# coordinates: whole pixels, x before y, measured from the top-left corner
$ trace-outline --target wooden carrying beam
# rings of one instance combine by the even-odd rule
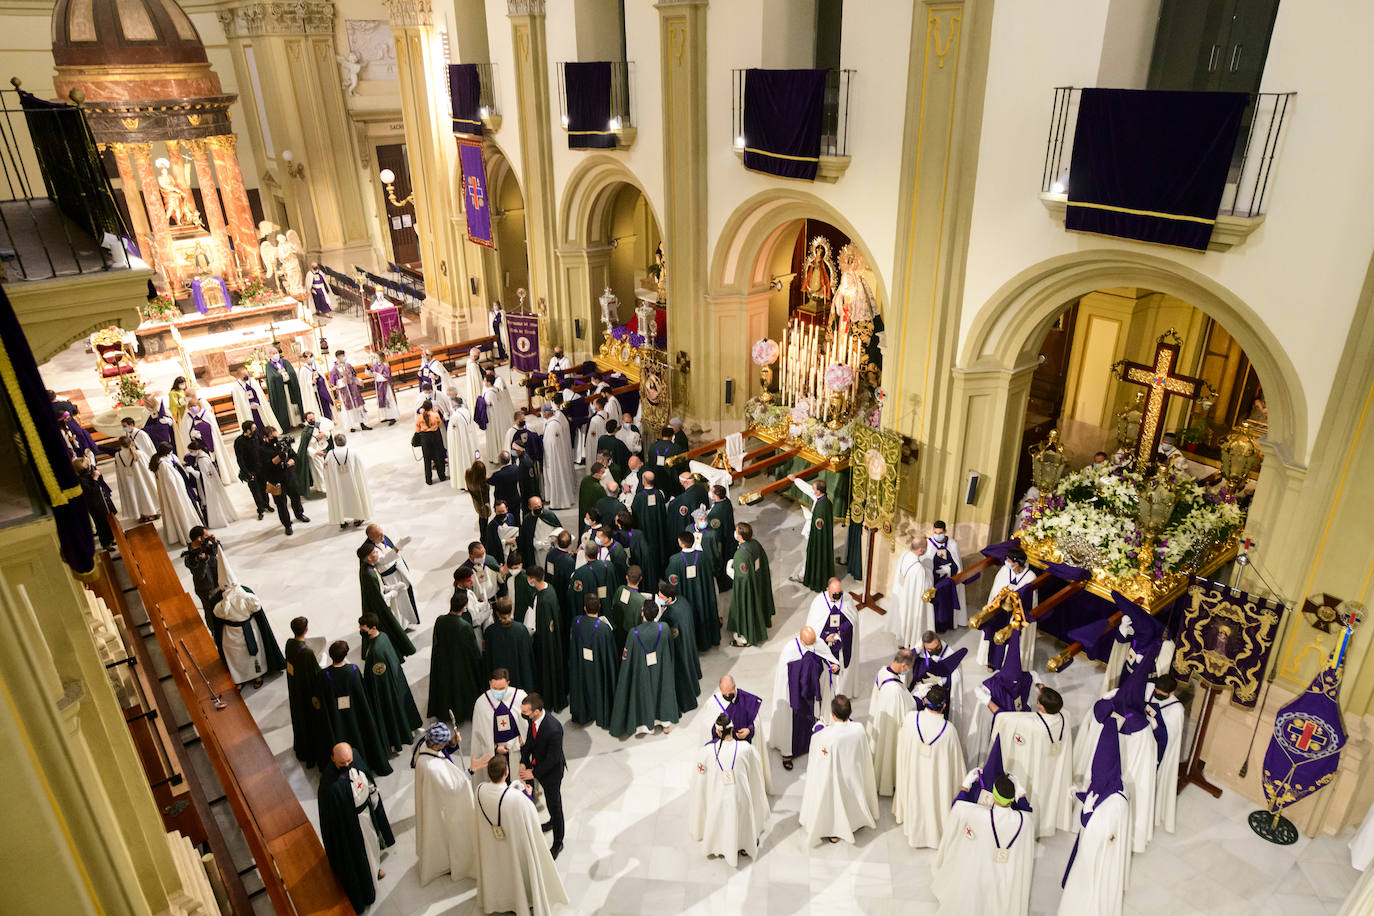
[[[1086,648],[1082,642],[1075,641],[1067,646],[1063,651],[1051,658],[1047,664],[1047,670],[1051,672],[1058,672],[1068,665],[1076,655]],[[1105,634],[1111,629],[1119,625],[1124,616],[1120,610],[1105,620],[1103,632]]]
[[[969,626],[972,629],[980,628],[1001,611],[1000,607],[994,603],[986,606],[980,611],[970,617]],[[1025,588],[1036,589],[1051,577],[1049,570],[1041,573],[1027,586],[1021,586]],[[996,599],[996,595],[991,595],[990,600]]]
[[[793,483],[792,478],[805,479],[815,475],[829,466],[829,459],[810,466],[792,475],[772,482],[758,490],[742,494],[739,498],[740,505],[751,505],[774,493],[784,490]],[[752,466],[746,466],[740,474],[734,475],[735,479],[764,470],[789,460],[800,452],[800,448],[794,448]]]
[[[1025,618],[1028,623],[1037,621],[1049,613],[1065,601],[1085,588],[1087,581],[1071,583],[1024,614]],[[1009,625],[997,631],[994,635],[994,642],[999,645],[1004,644],[1010,638],[1012,627]]]

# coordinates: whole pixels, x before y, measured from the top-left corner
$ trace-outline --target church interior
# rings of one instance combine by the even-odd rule
[[[1374,209],[1365,175],[1374,152],[1373,6],[1341,0],[739,0],[28,0],[0,5],[0,344],[0,621],[0,764],[15,784],[0,850],[1,911],[20,914],[875,912],[910,903],[940,913],[1374,913],[1374,521]],[[537,705],[482,715],[511,638],[534,668],[507,679]],[[364,740],[363,695],[411,710],[389,742]],[[491,823],[496,761],[535,828]],[[567,772],[543,776],[535,736],[552,716]],[[925,716],[949,722],[953,764],[933,771]],[[743,726],[724,680],[763,705]],[[438,701],[459,668],[470,683],[459,709]],[[935,810],[933,839],[918,843],[920,808]],[[471,658],[454,653],[454,628],[473,637]],[[581,716],[590,694],[611,716]],[[756,809],[748,830],[726,808]]]

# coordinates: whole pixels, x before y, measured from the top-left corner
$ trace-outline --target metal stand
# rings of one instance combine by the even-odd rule
[[[1204,776],[1205,762],[1201,759],[1201,755],[1213,708],[1218,691],[1210,686],[1204,684],[1206,692],[1203,709],[1198,726],[1194,734],[1188,758],[1180,767],[1178,786],[1180,792],[1189,784],[1195,784],[1216,798],[1221,797],[1222,789],[1208,781]]]
[[[864,591],[862,595],[856,592],[850,592],[851,597],[856,601],[856,611],[868,608],[881,615],[885,615],[885,610],[878,605],[877,601],[884,597],[883,593],[876,593],[872,591],[874,548],[877,532],[877,528],[868,528],[867,558],[865,564]]]
[[[1249,826],[1259,836],[1267,841],[1277,845],[1293,845],[1299,837],[1299,833],[1295,825],[1288,819],[1280,814],[1262,810],[1254,810],[1248,817]]]

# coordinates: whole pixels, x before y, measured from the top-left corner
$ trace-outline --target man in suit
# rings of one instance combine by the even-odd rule
[[[247,484],[256,506],[258,521],[262,519],[265,513],[272,510],[264,486],[264,481],[259,473],[258,458],[259,454],[258,443],[260,432],[252,420],[242,422],[240,436],[234,440],[234,449],[239,478]]]
[[[512,461],[510,453],[503,451],[498,456],[499,469],[489,476],[489,481],[494,493],[494,501],[505,501],[508,510],[514,517],[514,523],[518,525],[521,518],[521,499],[520,495],[521,473],[519,466]]]
[[[556,859],[562,851],[565,827],[561,794],[561,782],[567,766],[563,748],[564,731],[560,722],[545,710],[544,699],[537,693],[530,693],[525,697],[521,707],[521,714],[530,724],[529,739],[521,747],[520,775],[523,780],[537,779],[543,791],[550,820],[544,828],[553,832],[552,856]]]

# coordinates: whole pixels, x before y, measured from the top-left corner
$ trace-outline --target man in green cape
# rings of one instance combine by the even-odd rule
[[[310,459],[309,449],[314,437],[320,433],[320,423],[315,413],[311,410],[305,417],[295,453],[295,463],[291,470],[294,475],[298,492],[303,499],[316,498],[324,495],[324,480],[317,479],[313,463]],[[333,448],[332,439],[326,434],[326,453]]]
[[[601,601],[589,596],[584,602],[583,613],[573,622],[569,658],[569,699],[571,720],[581,725],[593,721],[602,728],[610,728],[621,650],[617,647],[614,631],[610,621],[600,615]]]
[[[627,470],[631,454],[628,447],[617,435],[620,428],[619,422],[613,418],[606,422],[605,431],[599,438],[597,444],[597,453],[605,453],[610,457],[612,465]]]
[[[733,581],[728,573],[728,562],[733,554],[733,533],[735,529],[733,507],[728,498],[728,491],[723,485],[712,485],[709,495],[710,504],[702,537],[702,547],[715,573],[718,592],[731,591]]]
[[[655,565],[659,568],[672,550],[668,519],[668,498],[657,485],[659,473],[645,468],[641,476],[641,482],[635,494],[631,508],[635,526],[643,531],[649,552],[655,554]]]
[[[656,581],[662,567],[659,554],[650,547],[643,531],[634,527],[632,514],[627,510],[622,510],[616,518],[614,538],[625,550],[627,558],[627,570],[629,565],[637,565],[644,571],[646,580]]]
[[[695,537],[689,532],[682,532],[677,539],[681,550],[670,559],[664,578],[692,608],[695,616],[694,627],[697,651],[703,652],[720,643],[720,618],[714,571],[710,566],[710,560],[705,551],[695,547]]]
[[[565,649],[572,622],[581,606],[574,607],[570,602],[569,588],[576,565],[576,557],[570,532],[564,530],[559,532],[545,559],[544,566],[547,581],[558,596],[560,609],[560,634],[564,639]]]
[[[611,591],[611,575],[609,564],[602,562],[599,558],[599,547],[595,544],[589,544],[584,551],[585,562],[574,570],[571,576],[567,594],[570,608],[581,608],[585,597],[592,596],[604,601],[609,599]]]
[[[507,576],[506,582],[507,596],[511,599],[513,615],[523,621],[525,613],[533,604],[534,594],[529,581],[521,554],[516,550],[511,550],[507,556],[506,562]],[[528,691],[534,689],[524,685],[516,684]]]
[[[623,650],[630,631],[643,620],[643,610],[648,596],[640,591],[642,579],[642,570],[635,565],[627,569],[627,583],[613,591],[608,618],[612,625],[618,650]]]
[[[390,638],[394,648],[404,656],[415,655],[416,649],[393,614],[386,595],[387,586],[381,580],[380,571],[375,567],[380,554],[370,541],[358,547],[356,552],[360,562],[359,575],[362,600],[362,612],[376,614],[380,627]]]
[[[652,619],[657,608],[645,607],[644,621],[634,628],[627,638],[619,672],[609,731],[614,736],[623,738],[638,733],[647,733],[661,725],[666,733],[680,718],[676,697],[675,669],[670,628],[667,624]]]
[[[566,641],[560,631],[561,611],[556,591],[547,581],[545,571],[540,567],[534,566],[525,573],[533,593],[533,609],[525,617],[526,628],[533,626],[532,647],[534,662],[534,691],[543,697],[550,710],[558,711],[567,705],[568,695],[565,645]]]
[[[734,633],[734,644],[743,646],[760,644],[765,640],[772,613],[771,579],[760,571],[756,552],[751,546],[753,535],[751,525],[742,522],[736,525],[735,534],[738,546],[731,561],[731,572],[734,584],[728,618],[728,626]]]
[[[813,485],[792,474],[787,477],[804,495],[812,500],[812,508],[804,513],[806,540],[805,564],[801,578],[793,576],[790,580],[804,585],[813,592],[823,592],[834,574],[833,521],[833,505],[827,494],[827,484],[821,479]]]
[[[320,692],[322,675],[318,660],[304,639],[308,630],[308,618],[299,615],[290,622],[293,636],[285,641],[284,650],[289,707],[293,734],[293,750],[299,762],[307,768],[322,764],[327,757],[328,733]]]
[[[265,387],[272,412],[280,421],[282,433],[301,424],[304,412],[302,398],[297,375],[294,368],[285,358],[280,344],[275,344],[275,354],[267,363],[265,369]]]
[[[664,564],[675,551],[677,535],[684,531],[693,531],[694,514],[698,507],[707,505],[707,495],[705,487],[690,471],[684,470],[679,475],[680,494],[672,499],[668,508],[667,528],[668,538],[664,545]]]
[[[405,678],[401,662],[386,634],[381,632],[376,615],[370,612],[362,615],[358,622],[362,639],[363,687],[373,712],[381,739],[395,753],[409,747],[415,730],[420,728],[423,722]]]
[[[614,539],[611,527],[604,525],[597,531],[596,540],[599,549],[598,558],[608,564],[610,570],[611,586],[618,587],[624,584],[626,572],[630,564],[628,554],[624,547]]]
[[[763,604],[765,625],[771,627],[775,613],[773,586],[768,556],[763,546],[754,535],[752,526],[747,523],[738,523],[735,530],[744,537],[743,545],[755,560],[754,570],[757,590]]]
[[[364,757],[371,772],[378,775],[389,775],[392,770],[368,697],[363,687],[361,674],[357,666],[347,662],[348,643],[337,639],[327,649],[332,664],[322,671],[323,686],[321,694],[328,731],[328,745],[332,746],[345,741]]]
[[[605,484],[607,492],[597,502],[595,508],[603,528],[613,529],[616,516],[626,507],[619,499],[620,487],[619,483],[613,479],[608,479]]]
[[[484,669],[490,671],[500,668],[508,670],[510,685],[528,691],[534,683],[532,646],[529,631],[523,624],[514,625],[512,599],[505,597],[496,599],[494,603],[495,621],[486,627],[484,634]]]
[[[593,462],[587,474],[580,482],[578,494],[578,509],[579,519],[583,520],[581,530],[586,530],[585,519],[588,512],[595,508],[597,502],[606,494],[602,480],[606,472],[605,466],[598,462]]]
[[[669,419],[668,426],[673,432],[673,443],[676,453],[680,454],[689,450],[689,440],[683,428],[682,420],[677,417]]]
[[[446,721],[451,713],[455,718],[455,724],[466,720],[485,686],[484,669],[476,633],[467,614],[468,592],[456,589],[451,599],[449,612],[436,619],[433,630],[427,716]]]
[[[376,900],[376,880],[385,876],[379,867],[380,851],[393,845],[395,840],[375,782],[367,766],[347,742],[339,742],[333,747],[329,763],[322,774],[318,792],[320,834],[330,867],[356,912],[361,913]]]
[[[658,611],[658,620],[668,625],[671,629],[676,702],[681,713],[697,708],[700,689],[699,683],[702,671],[697,653],[693,612],[689,603],[678,597],[677,589],[669,583],[660,581],[655,599]]]

